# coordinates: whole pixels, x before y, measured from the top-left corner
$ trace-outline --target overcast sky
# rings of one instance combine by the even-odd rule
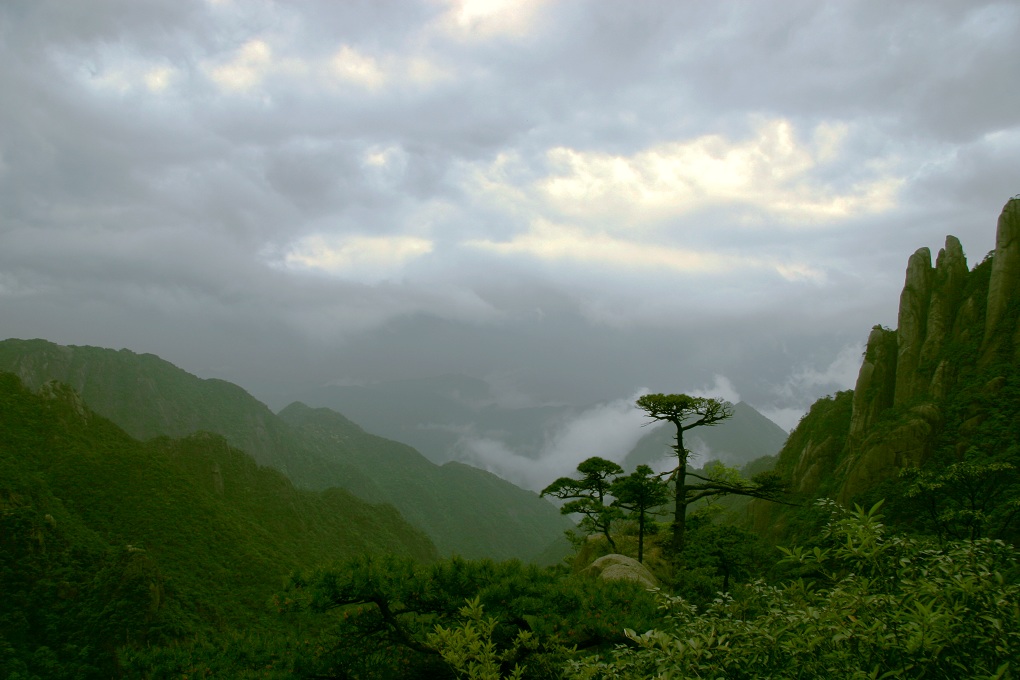
[[[993,247],[996,215],[1020,188],[1020,3],[975,0],[562,2],[505,1],[2,0],[0,9],[0,335],[153,352],[198,375],[233,380],[276,407],[302,384],[369,381],[458,371],[489,379],[518,404],[534,398],[583,404],[629,397],[637,390],[704,391],[747,401],[789,428],[816,397],[853,385],[867,332],[875,324],[893,325],[908,256],[923,245],[937,253],[947,233],[959,236],[973,265]]]

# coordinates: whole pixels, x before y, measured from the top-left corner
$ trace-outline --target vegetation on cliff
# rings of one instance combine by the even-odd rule
[[[805,500],[826,496],[867,505],[885,497],[888,519],[908,529],[946,537],[959,532],[960,521],[972,528],[980,524],[984,534],[1016,542],[1018,532],[1020,441],[1020,284],[1020,199],[1009,200],[999,218],[995,250],[970,271],[958,240],[950,236],[932,268],[929,250],[920,248],[909,260],[896,331],[876,326],[870,334],[855,390],[818,401],[792,434],[778,458],[775,468]],[[778,539],[789,539],[817,525],[818,517],[810,509],[792,510],[751,503],[748,522]],[[932,493],[938,488],[940,499],[934,506]],[[981,506],[966,497],[989,501]]]

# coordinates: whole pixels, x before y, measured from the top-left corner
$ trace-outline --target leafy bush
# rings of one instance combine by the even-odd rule
[[[468,680],[500,680],[504,677],[502,667],[522,655],[523,650],[537,651],[538,645],[532,632],[524,630],[520,631],[510,648],[500,652],[492,638],[499,621],[492,617],[484,617],[484,609],[477,597],[469,601],[458,611],[463,621],[458,625],[447,628],[437,624],[433,633],[428,638],[428,643],[439,651],[444,660],[457,670],[459,676]],[[507,677],[511,680],[522,680],[525,668],[516,662]]]
[[[1020,654],[1020,587],[1016,585],[1017,551],[1003,542],[986,539],[949,544],[942,550],[925,541],[890,534],[880,520],[879,503],[869,510],[846,511],[827,500],[819,502],[833,513],[823,535],[828,547],[784,549],[786,562],[804,569],[805,576],[780,587],[755,582],[740,600],[722,594],[702,612],[681,598],[659,594],[665,618],[663,627],[642,633],[627,630],[632,647],[619,646],[611,655],[572,661],[568,676],[577,679],[707,677],[750,678],[931,678],[960,677],[983,678],[1011,677]]]
[[[560,570],[508,561],[450,559],[424,566],[403,558],[368,557],[351,559],[329,568],[293,576],[287,592],[278,601],[282,612],[308,610],[329,613],[336,625],[334,646],[320,658],[322,668],[345,668],[352,677],[376,677],[366,669],[392,663],[399,657],[407,662],[378,677],[454,677],[454,672],[511,675],[519,663],[523,678],[561,678],[568,648],[605,649],[625,641],[625,628],[650,626],[657,619],[653,597],[642,585],[627,581],[605,582],[594,578],[566,575]],[[465,611],[464,602],[474,603]]]

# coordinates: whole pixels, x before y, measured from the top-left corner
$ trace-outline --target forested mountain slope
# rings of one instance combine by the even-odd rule
[[[219,436],[205,433],[181,439],[159,438],[140,443],[104,417],[91,412],[71,388],[52,382],[33,393],[12,374],[0,372],[0,591],[5,595],[0,614],[0,641],[19,658],[35,658],[41,668],[49,654],[61,677],[95,674],[116,645],[175,637],[182,632],[249,623],[292,570],[366,554],[399,554],[425,561],[437,559],[436,549],[424,534],[409,525],[391,506],[368,504],[340,489],[317,492],[297,490],[280,472],[260,466]]]
[[[532,492],[521,489],[488,472],[455,461],[437,466],[410,447],[367,433],[342,415],[325,408],[313,409],[296,402],[279,413],[280,417],[295,428],[323,457],[337,456],[371,482],[368,488],[346,487],[366,498],[377,498],[392,503],[411,523],[424,529],[433,539],[442,553],[459,552],[467,556],[481,556],[468,546],[484,546],[502,556],[514,556],[531,536],[545,536],[549,539],[534,552],[521,557],[534,558],[566,529],[574,525],[557,512],[557,521],[551,523],[549,510],[552,506]],[[550,535],[549,526],[560,529],[558,533]]]
[[[1020,463],[1020,197],[1007,202],[998,220],[995,251],[970,270],[958,239],[949,235],[933,266],[928,248],[920,249],[909,258],[895,331],[877,326],[870,333],[855,389],[818,401],[806,415],[781,451],[776,469],[790,481],[791,489],[803,498],[830,496],[846,502],[889,498],[891,515],[920,529],[951,535],[967,529],[1002,536],[1013,539],[1017,528],[1008,520],[1020,492],[1015,472]],[[781,533],[792,516],[788,509],[757,502],[751,505],[751,522],[761,530]]]
[[[154,355],[86,346],[62,346],[43,340],[24,340],[11,339],[0,342],[0,369],[14,373],[35,390],[48,381],[55,380],[72,386],[93,410],[113,421],[135,438],[145,440],[158,436],[180,437],[199,431],[215,432],[225,437],[232,445],[249,453],[259,464],[273,467],[285,473],[296,485],[314,488],[324,472],[322,462],[301,447],[290,431],[267,407],[237,385],[217,379],[201,379]]]
[[[433,462],[440,464],[455,459],[465,436],[494,438],[525,457],[538,457],[549,430],[576,412],[574,408],[564,405],[505,406],[499,403],[490,385],[483,380],[461,375],[443,375],[434,377],[386,381],[368,385],[328,385],[301,391],[293,399],[314,407],[326,407],[343,414],[369,432],[410,445]]]
[[[0,369],[16,373],[27,385],[37,388],[50,380],[65,382],[80,392],[87,405],[141,440],[161,436],[181,437],[202,430],[224,436],[229,444],[249,453],[258,463],[281,470],[299,487],[317,490],[333,487],[345,488],[367,501],[392,503],[416,526],[427,532],[444,554],[456,553],[467,557],[516,558],[529,559],[538,555],[571,525],[552,504],[485,471],[458,464],[438,467],[407,446],[366,433],[339,414],[317,411],[318,420],[295,416],[302,408],[296,404],[283,419],[239,387],[221,380],[202,380],[153,355],[91,347],[61,346],[44,340],[8,340],[0,342]]]

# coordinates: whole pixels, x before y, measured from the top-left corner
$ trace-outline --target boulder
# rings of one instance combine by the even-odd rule
[[[654,588],[658,586],[656,578],[643,564],[632,558],[619,554],[610,554],[598,558],[580,573],[608,581],[615,580],[631,580],[642,584],[649,588]]]

